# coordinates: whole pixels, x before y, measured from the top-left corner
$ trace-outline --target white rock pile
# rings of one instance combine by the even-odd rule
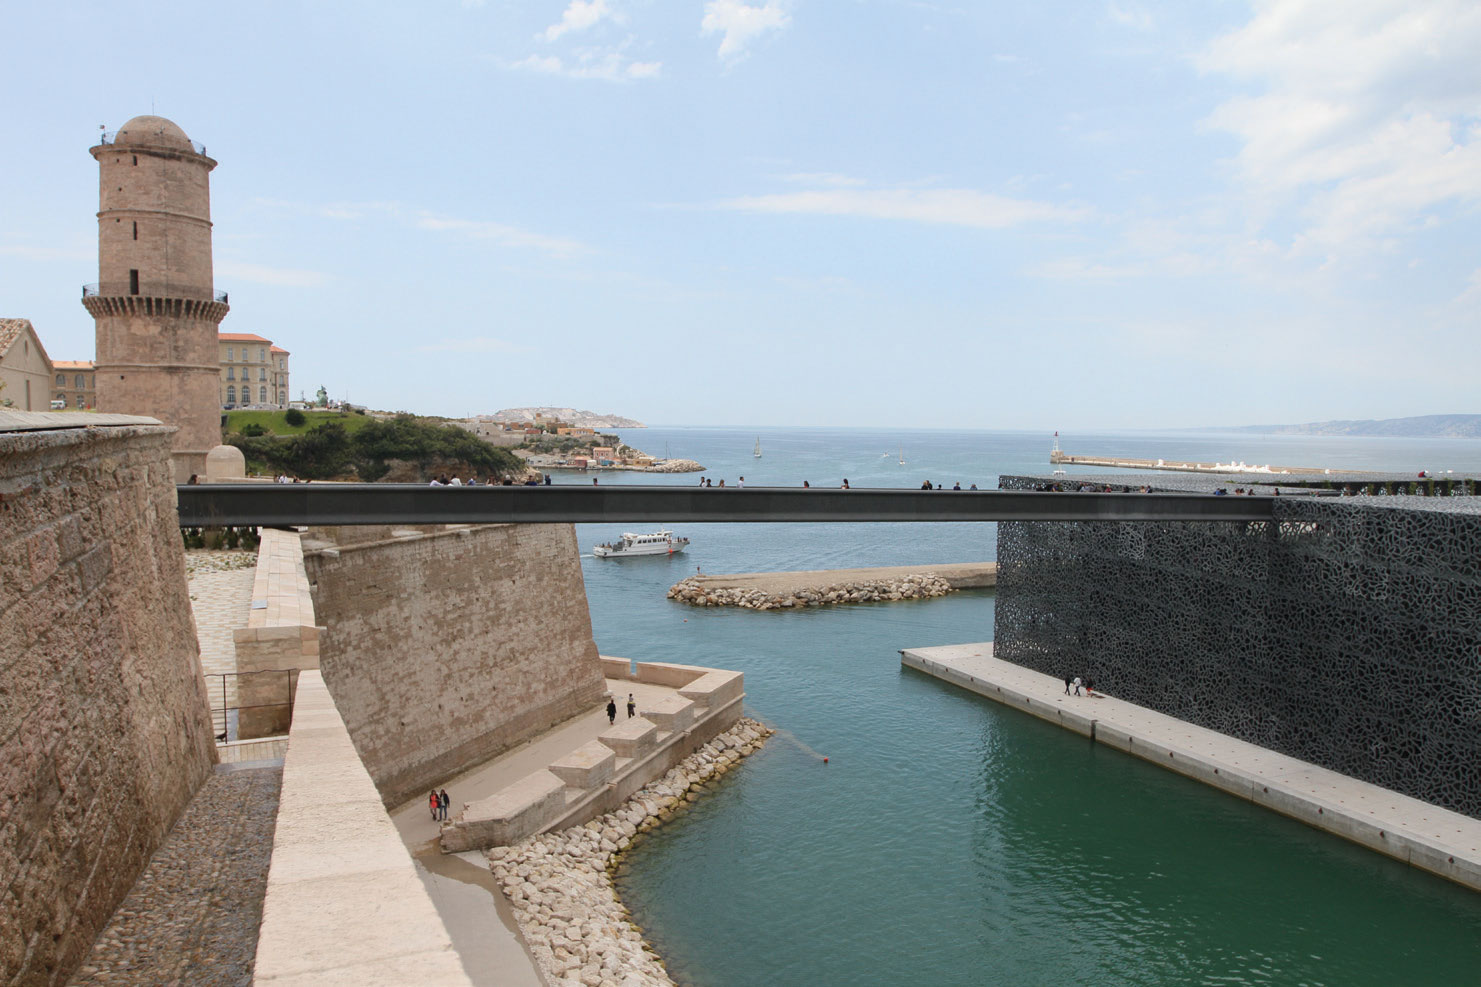
[[[647,467],[646,471],[656,473],[675,473],[702,472],[706,468],[697,462],[689,459],[670,459]]]
[[[667,597],[695,606],[736,606],[759,610],[818,606],[834,604],[890,601],[939,597],[953,591],[950,582],[934,573],[910,574],[897,579],[855,581],[820,587],[810,587],[782,593],[775,593],[755,588],[706,586],[698,577],[689,577],[668,589]]]
[[[493,872],[512,905],[522,932],[550,984],[565,987],[672,987],[674,982],[619,900],[612,877],[623,851],[702,794],[701,786],[720,777],[763,744],[773,731],[756,721],[743,717],[728,731],[716,737],[663,776],[643,788],[619,808],[581,826],[556,833],[541,834],[513,846],[491,848],[487,853]]]

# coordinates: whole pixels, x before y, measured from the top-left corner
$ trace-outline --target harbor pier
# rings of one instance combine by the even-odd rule
[[[1065,695],[1065,681],[995,658],[991,641],[983,643],[901,650],[901,664],[1086,736],[1094,742],[1110,746],[1470,888],[1481,892],[1481,821],[1108,695]]]

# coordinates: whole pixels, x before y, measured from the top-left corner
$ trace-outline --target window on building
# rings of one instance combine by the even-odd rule
[[[226,362],[233,362],[234,358],[234,347],[227,347],[226,352],[226,356],[225,358]]]
[[[258,381],[264,381],[267,379],[266,372],[266,368],[259,368],[259,372]]]
[[[226,368],[226,379],[229,381],[235,381],[235,368],[231,366]]]
[[[264,385],[259,388],[259,403],[263,404],[267,404],[267,389]]]
[[[281,390],[278,393],[278,397],[277,402],[279,406],[286,405],[286,392]]]
[[[236,389],[233,385],[229,385],[226,390],[226,403],[233,406],[236,402]]]
[[[76,407],[79,409],[85,409],[85,401],[83,395],[79,394],[76,399]]]
[[[61,387],[66,387],[66,374],[56,374],[56,386]]]
[[[129,295],[139,295],[139,273],[137,269],[131,269],[129,273]]]
[[[138,225],[136,221],[132,225],[132,236],[133,240],[138,241]]]
[[[267,359],[266,350],[262,348],[259,348],[259,362],[266,363]]]
[[[75,388],[80,390],[85,388],[85,377],[82,373],[75,375]]]
[[[56,396],[55,400],[65,405],[66,397],[65,393],[58,392]]]

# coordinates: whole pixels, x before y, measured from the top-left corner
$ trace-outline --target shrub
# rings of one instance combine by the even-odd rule
[[[264,435],[267,431],[263,425],[253,422],[245,425],[240,430],[242,435],[253,437]]]
[[[305,415],[300,409],[288,409],[285,414],[285,421],[287,425],[296,428],[303,426],[307,420]],[[260,430],[259,432],[254,434],[261,434]]]

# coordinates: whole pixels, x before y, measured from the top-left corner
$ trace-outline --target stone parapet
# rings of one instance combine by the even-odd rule
[[[238,676],[239,714],[238,738],[249,739],[286,733],[289,725],[297,671],[319,668],[320,629],[315,623],[314,609],[304,564],[300,536],[295,532],[262,528],[247,626],[233,631]]]
[[[11,412],[0,432],[0,814],[0,908],[0,983],[65,983],[205,778],[216,757],[188,595],[170,457],[171,429],[150,423],[100,424],[100,417],[78,416],[69,428]]]
[[[377,985],[432,984],[467,987],[471,984],[438,912],[355,750],[335,703],[317,670],[302,674],[287,751],[253,983],[278,987],[335,984]]]

